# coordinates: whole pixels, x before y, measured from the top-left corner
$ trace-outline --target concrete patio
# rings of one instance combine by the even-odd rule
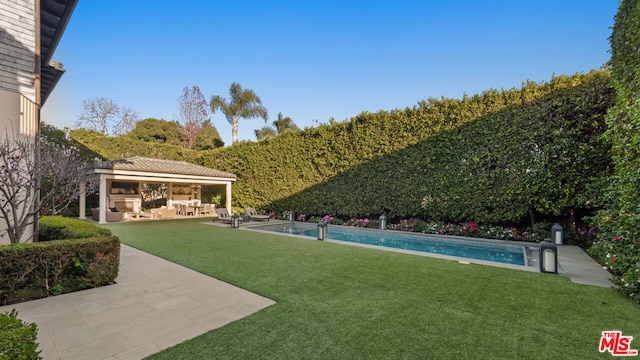
[[[0,312],[17,309],[19,318],[27,322],[35,322],[38,326],[38,340],[43,358],[64,360],[81,359],[140,359],[252,314],[275,303],[271,300],[122,244],[121,252],[121,269],[115,285],[0,307]]]

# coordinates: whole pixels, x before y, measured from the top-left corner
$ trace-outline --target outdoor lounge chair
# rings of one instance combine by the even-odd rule
[[[231,223],[231,217],[229,214],[227,209],[225,208],[219,208],[215,210],[218,216],[218,219],[220,222]]]
[[[106,221],[109,222],[116,222],[123,221],[125,217],[126,213],[124,212],[112,211],[112,209],[108,208],[106,210]],[[98,221],[99,221],[99,208],[92,208],[91,211],[93,220]]]
[[[259,215],[254,208],[245,208],[246,214],[248,217],[249,215],[250,220],[265,221],[265,220],[269,222],[270,218],[268,215]]]

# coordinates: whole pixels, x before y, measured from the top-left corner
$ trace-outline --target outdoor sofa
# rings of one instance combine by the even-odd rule
[[[155,208],[150,210],[151,214],[154,219],[172,219],[176,218],[176,212],[177,208],[175,207],[170,207],[168,208],[164,206],[160,208]]]

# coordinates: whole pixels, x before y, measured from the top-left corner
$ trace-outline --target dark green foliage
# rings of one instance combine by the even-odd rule
[[[50,226],[43,226],[49,237],[56,233],[74,236],[85,234],[94,236],[69,240],[54,240],[45,242],[14,244],[0,247],[0,304],[8,304],[50,296],[113,283],[118,273],[120,254],[120,240],[108,232],[93,225],[76,220],[58,221],[52,219],[49,223],[54,222],[56,230],[52,230]],[[84,223],[74,229],[73,224]]]
[[[193,162],[196,153],[195,151],[186,149],[181,146],[167,144],[156,142],[134,141],[128,136],[110,137],[94,131],[82,129],[77,129],[70,132],[72,138],[85,146],[89,147],[102,157],[108,160],[127,158],[136,156]]]
[[[39,219],[39,241],[47,241],[63,239],[72,239],[87,238],[97,236],[107,236],[111,235],[110,231],[87,222],[59,216],[44,216]]]
[[[67,132],[54,127],[45,123],[40,123],[40,134],[41,138],[52,143],[68,148],[75,148],[79,149],[81,159],[89,162],[99,157],[99,155],[90,148],[82,144],[73,137],[67,134]]]
[[[385,212],[390,219],[413,218],[453,222],[475,221],[484,224],[516,224],[539,217],[569,217],[589,211],[610,170],[609,148],[600,138],[606,127],[604,117],[612,102],[613,92],[609,71],[601,70],[572,76],[559,76],[540,84],[525,82],[520,89],[487,91],[460,99],[427,99],[410,108],[361,114],[347,121],[282,134],[260,142],[242,142],[227,148],[194,152],[167,145],[122,141],[99,134],[77,131],[82,143],[95,145],[101,154],[111,159],[136,155],[183,160],[234,173],[239,177],[233,188],[234,207],[254,207],[279,213],[290,209],[309,215],[331,215],[337,218],[376,217]]]
[[[40,123],[40,133],[41,141],[53,143],[68,149],[75,148],[79,150],[80,158],[89,163],[95,160],[104,160],[104,158],[89,148],[92,144],[83,145],[78,141],[70,136],[68,136],[66,132],[45,123]],[[79,211],[78,201],[73,201],[65,208],[61,209],[57,209],[57,214],[64,216],[77,216]],[[41,189],[40,193],[42,197],[51,191],[51,180],[46,177],[41,179]],[[98,206],[98,197],[94,194],[87,194],[87,209]],[[54,208],[53,204],[49,204],[47,208]]]
[[[208,119],[204,121],[202,128],[202,132],[197,135],[195,141],[195,148],[198,150],[207,150],[219,148],[224,146],[224,143],[217,130],[211,123],[212,122]]]
[[[38,345],[37,340],[37,325],[34,323],[28,324],[17,318],[18,312],[13,310],[10,312],[0,313],[0,360],[31,360],[42,359],[37,349]]]
[[[607,117],[608,128],[605,137],[612,147],[612,156],[615,167],[614,173],[608,181],[609,185],[601,200],[605,207],[593,220],[600,233],[591,250],[592,254],[601,258],[615,275],[614,280],[621,292],[640,303],[640,206],[640,171],[640,95],[640,57],[638,51],[640,47],[640,0],[622,0],[620,4],[610,40],[612,57],[611,61],[612,77],[615,89],[615,102]]]
[[[136,125],[126,136],[136,140],[147,142],[158,143],[180,146],[184,140],[181,131],[181,125],[176,121],[168,121],[160,119],[150,118],[137,121]]]
[[[519,89],[486,92],[461,99],[429,99],[407,109],[360,114],[349,121],[307,129],[299,133],[290,133],[258,143],[244,142],[216,152],[201,152],[196,160],[203,165],[235,173],[239,179],[233,188],[234,204],[239,207],[251,206],[281,212],[290,209],[310,215],[330,214],[338,217],[376,216],[384,212],[392,218],[420,218],[459,222],[472,220],[484,223],[519,222],[532,214],[565,215],[588,206],[609,168],[608,148],[599,139],[605,127],[604,118],[613,96],[608,72],[603,70],[578,75],[554,77],[550,82],[539,84],[528,82]]]

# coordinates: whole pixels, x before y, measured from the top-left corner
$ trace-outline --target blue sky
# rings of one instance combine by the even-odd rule
[[[256,92],[269,112],[269,125],[281,111],[302,128],[328,122],[332,117],[339,121],[351,118],[361,112],[410,107],[429,97],[460,98],[464,93],[473,94],[484,90],[519,87],[525,80],[546,81],[553,75],[582,73],[599,68],[610,59],[608,40],[617,10],[618,0],[574,0],[500,1],[496,0],[420,1],[395,0],[339,1],[246,1],[84,0],[79,2],[53,58],[62,62],[67,71],[43,107],[42,120],[57,127],[72,127],[81,111],[83,99],[107,97],[138,112],[141,119],[151,117],[169,120],[176,119],[178,97],[186,86],[198,85],[208,101],[212,95],[228,96],[229,85],[234,81]],[[266,125],[259,119],[240,119],[238,140],[255,140],[254,130]],[[231,126],[221,113],[212,114],[212,121],[227,145],[231,145]]]

